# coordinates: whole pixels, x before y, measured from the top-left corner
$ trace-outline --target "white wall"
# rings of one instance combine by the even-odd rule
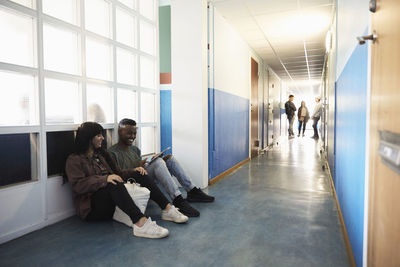
[[[214,19],[213,23],[214,29],[213,37],[214,43],[213,49],[214,55],[214,60],[213,64],[214,76],[213,84],[215,89],[251,100],[251,58],[257,61],[259,73],[258,90],[258,104],[259,118],[258,137],[261,146],[262,135],[263,115],[264,77],[268,75],[265,71],[266,67],[261,59],[248,45],[236,31],[225,19],[218,11],[216,7],[212,9]],[[251,153],[251,142],[249,142],[249,153]],[[249,122],[251,122],[251,114],[249,111]],[[250,128],[249,136],[251,136],[251,126]]]
[[[246,99],[250,99],[251,91],[251,76],[250,59],[251,55],[250,50],[247,44],[233,28],[228,23],[220,14],[217,9],[214,9],[214,78],[215,76],[214,85],[215,83],[214,89],[220,90],[235,95],[242,97]]]
[[[370,12],[369,11],[369,0],[337,0],[337,52],[336,75],[336,80],[338,79],[354,49],[358,44],[356,37],[363,35],[365,30],[369,23]],[[354,17],[354,14],[357,14],[357,17]]]
[[[172,82],[174,90],[172,90],[172,141],[174,148],[174,154],[179,160],[181,164],[196,185],[205,188],[208,183],[208,98],[207,75],[207,0],[171,0],[171,48]]]
[[[69,184],[62,184],[62,177],[53,177],[55,178],[43,179],[38,181],[15,185],[1,189],[0,192],[0,244],[27,233],[44,227],[55,222],[73,215],[75,212],[73,205],[71,192]]]

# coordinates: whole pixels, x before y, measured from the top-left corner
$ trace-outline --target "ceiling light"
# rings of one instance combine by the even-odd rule
[[[331,31],[328,31],[326,35],[325,44],[327,54],[328,53],[330,52],[332,45],[332,36]]]

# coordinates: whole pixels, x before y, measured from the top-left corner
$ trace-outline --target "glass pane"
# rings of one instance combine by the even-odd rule
[[[133,85],[137,85],[137,72],[136,55],[135,55],[130,52],[126,50],[117,48],[117,81],[120,83],[130,84]]]
[[[15,64],[35,67],[35,41],[36,33],[35,28],[36,24],[36,20],[30,17],[18,15],[15,13],[11,13],[4,10],[0,9],[0,34],[1,38],[0,45],[0,61]]]
[[[129,7],[133,9],[137,8],[136,7],[135,4],[135,0],[120,0],[118,1]]]
[[[117,99],[118,107],[117,105],[118,111],[118,121],[122,120],[123,118],[127,118],[132,119],[137,121],[136,115],[137,113],[137,108],[136,97],[137,93],[134,91],[126,89],[118,89],[118,101]]]
[[[141,87],[151,88],[154,89],[155,87],[155,64],[154,60],[142,56],[141,59],[140,65],[140,69],[141,73],[140,74],[141,81],[140,83]]]
[[[106,123],[104,122],[110,123],[114,122],[113,111],[113,98],[112,89],[108,87],[99,85],[89,84],[87,86],[87,121],[93,121],[101,123]]]
[[[43,35],[44,57],[44,68],[50,70],[74,74],[80,74],[80,59],[79,38],[78,33],[74,32],[67,31],[45,24],[43,27]]]
[[[36,1],[34,0],[10,0],[12,1],[25,6],[30,8],[35,9],[36,7]]]
[[[4,126],[23,125],[28,125],[37,124],[36,99],[37,96],[35,88],[36,88],[35,83],[36,84],[34,76],[24,75],[7,72],[0,72],[0,84],[3,89],[7,88],[7,90],[0,90],[0,125]]]
[[[0,186],[3,186],[36,179],[37,175],[37,167],[36,154],[31,154],[37,152],[31,150],[36,146],[37,134],[26,134],[8,134],[0,135]]]
[[[145,155],[146,154],[155,153],[155,128],[153,127],[142,127],[140,128],[141,134],[141,154]]]
[[[110,45],[98,42],[90,38],[87,38],[86,43],[86,64],[87,68],[86,71],[88,77],[96,78],[104,80],[112,80],[112,49]]]
[[[117,41],[133,47],[136,47],[135,36],[136,25],[135,18],[131,15],[124,11],[118,8],[116,10],[116,39]]]
[[[79,84],[76,82],[72,82],[59,80],[49,79],[45,79],[45,101],[46,123],[49,124],[66,124],[64,123],[76,124],[81,122],[80,102],[81,96],[80,98]]]
[[[142,123],[147,122],[155,122],[155,95],[150,93],[143,93],[142,91],[141,96],[141,121]]]
[[[46,0],[42,0],[43,10],[43,12],[47,14],[57,18],[68,22],[72,24],[78,25],[78,1],[76,0],[66,0],[62,1]]]
[[[85,0],[85,25],[86,29],[109,38],[111,35],[111,6],[109,2],[101,0]]]
[[[67,157],[73,152],[74,148],[74,131],[64,131],[60,132],[48,132],[46,136],[47,156],[47,168],[48,176],[57,175],[61,175],[65,173],[65,165]]]
[[[152,20],[153,20],[155,16],[155,9],[154,0],[140,0],[140,13],[144,16]]]
[[[140,49],[145,52],[150,54],[153,55],[155,54],[155,27],[147,22],[141,21],[140,24]]]

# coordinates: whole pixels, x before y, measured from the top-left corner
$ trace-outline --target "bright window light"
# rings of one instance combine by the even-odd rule
[[[73,82],[51,79],[45,79],[45,101],[46,123],[49,124],[76,124],[81,122],[80,101],[81,97],[80,95],[79,86],[78,82]]]
[[[137,64],[136,55],[128,51],[123,49],[117,48],[117,80],[119,83],[123,83],[133,85],[137,85]]]
[[[102,35],[106,37],[111,37],[111,5],[109,2],[102,0],[85,0],[85,25],[86,29],[95,33]]]
[[[155,54],[155,27],[147,22],[141,21],[140,24],[140,49],[145,52],[150,54],[153,55]]]
[[[34,0],[10,0],[12,1],[25,6],[30,8],[35,9],[36,7],[36,1]]]
[[[140,0],[140,13],[144,16],[150,19],[150,20],[154,20],[155,15],[154,0]]]
[[[13,13],[0,9],[0,34],[1,38],[0,45],[0,61],[20,65],[35,67],[35,42],[34,42],[36,35],[36,20],[31,17],[21,15],[17,15],[17,13]]]
[[[43,6],[43,12],[49,15],[73,24],[78,25],[78,4],[77,0],[66,0],[62,1],[46,0],[42,0]]]
[[[155,64],[154,60],[141,56],[143,57],[140,57],[141,62],[140,63],[140,70],[141,86],[144,87],[148,88],[155,89]]]
[[[57,27],[54,27],[44,23],[43,30],[44,60],[44,67],[45,69],[73,74],[80,74],[80,39],[78,33],[63,30]]]
[[[117,104],[118,112],[118,121],[122,120],[123,118],[127,118],[132,119],[137,121],[137,104],[136,99],[137,93],[134,91],[127,89],[118,89],[118,97],[117,101],[118,105]]]
[[[135,18],[131,15],[124,11],[118,8],[116,10],[116,37],[117,41],[130,46],[132,47],[136,47],[135,35],[136,29],[136,25]]]
[[[112,49],[110,45],[96,41],[94,39],[88,38],[86,40],[86,72],[88,77],[97,78],[103,80],[112,80]]]
[[[155,95],[150,93],[143,93],[145,92],[141,93],[141,120],[140,120],[142,123],[147,122],[155,122]]]
[[[0,83],[2,88],[6,88],[8,90],[2,90],[0,94],[0,125],[5,126],[34,125],[38,123],[37,118],[37,107],[36,103],[37,98],[35,77],[31,76],[8,72],[0,72]]]
[[[143,155],[153,153],[155,153],[155,128],[153,127],[142,127],[140,128],[141,140],[141,152]]]
[[[87,87],[87,121],[94,121],[100,123],[110,123],[114,122],[113,107],[113,97],[112,88],[105,86],[92,84],[88,84]]]
[[[135,0],[120,0],[118,1],[129,7],[133,9],[137,8],[136,7],[136,5]]]

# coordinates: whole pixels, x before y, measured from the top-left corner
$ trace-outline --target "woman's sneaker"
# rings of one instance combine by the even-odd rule
[[[173,205],[171,205],[171,208],[167,211],[163,210],[162,213],[162,219],[167,221],[171,221],[177,223],[183,223],[188,221],[188,217],[184,215]]]
[[[194,187],[194,188],[187,193],[187,198],[185,199],[189,202],[213,202],[215,198],[206,194],[199,188]]]
[[[142,227],[139,227],[134,224],[133,227],[133,232],[134,236],[140,237],[151,238],[162,238],[168,236],[169,232],[167,229],[160,226],[156,224],[156,222],[151,220],[150,216]]]

